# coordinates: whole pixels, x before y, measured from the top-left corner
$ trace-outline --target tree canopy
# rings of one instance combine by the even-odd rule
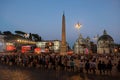
[[[9,31],[4,31],[3,34],[7,35],[11,35],[12,33]]]

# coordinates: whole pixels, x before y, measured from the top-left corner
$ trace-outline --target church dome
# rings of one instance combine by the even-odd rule
[[[111,36],[107,34],[106,30],[105,29],[103,35],[98,38],[98,41],[103,40],[101,41],[105,40],[104,41],[110,40],[108,41],[114,41],[112,37]]]

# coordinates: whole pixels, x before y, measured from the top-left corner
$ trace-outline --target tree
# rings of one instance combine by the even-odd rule
[[[41,41],[41,36],[40,36],[37,34],[31,34],[35,42],[36,41]]]
[[[32,35],[33,34],[29,33],[29,39],[32,40]]]
[[[9,31],[4,31],[3,34],[6,35],[11,35],[13,34]]]
[[[8,42],[13,41],[14,43],[15,37],[16,36],[9,31],[4,31],[3,34],[4,36],[5,34],[4,39],[7,43]]]
[[[1,34],[2,34],[1,30],[0,33]]]
[[[15,31],[16,34],[21,36],[25,36],[23,35],[26,34],[25,32],[21,31]]]

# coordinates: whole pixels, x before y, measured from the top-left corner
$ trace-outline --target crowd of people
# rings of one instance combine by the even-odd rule
[[[46,70],[50,69],[57,70],[63,70],[71,72],[73,72],[77,71],[81,73],[91,73],[96,74],[98,72],[100,74],[111,74],[113,70],[113,67],[116,67],[117,71],[120,72],[120,57],[116,56],[104,56],[100,55],[102,56],[96,55],[76,55],[78,54],[70,55],[64,55],[64,56],[57,54],[41,54],[37,55],[33,54],[12,54],[8,55],[0,55],[0,64],[6,64],[12,66],[28,67],[32,67],[39,68],[42,70]]]

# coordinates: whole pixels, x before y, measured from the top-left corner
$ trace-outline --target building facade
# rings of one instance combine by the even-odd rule
[[[79,37],[74,44],[74,45],[73,49],[74,53],[79,54],[89,54],[90,52],[90,47],[91,49],[90,42],[90,38],[89,37],[85,38],[84,39],[80,33]]]
[[[113,38],[109,35],[108,35],[106,30],[103,31],[103,35],[102,35],[98,38],[97,45],[97,53],[100,54],[109,54],[114,53],[114,42]]]
[[[6,44],[4,40],[4,35],[0,35],[0,52],[4,52],[5,50],[6,45],[4,44]]]
[[[27,45],[31,46],[35,46],[36,44],[36,42],[22,37],[15,35],[11,34],[9,35],[1,34],[0,37],[0,52],[21,52],[22,45],[23,46],[29,46]]]
[[[41,50],[41,52],[45,52],[46,48],[47,49],[52,52],[59,53],[60,51],[61,42],[58,40],[44,40],[46,41],[41,41],[36,43],[36,46],[40,48]]]
[[[46,48],[48,51],[48,52],[55,53],[59,53],[60,55],[61,49],[61,44],[62,44],[60,40],[44,40],[46,41],[41,41],[36,43],[36,47],[40,48],[41,50],[41,52],[46,52]],[[67,43],[66,47],[67,45],[67,49],[68,51],[69,44],[67,42],[66,45]]]

